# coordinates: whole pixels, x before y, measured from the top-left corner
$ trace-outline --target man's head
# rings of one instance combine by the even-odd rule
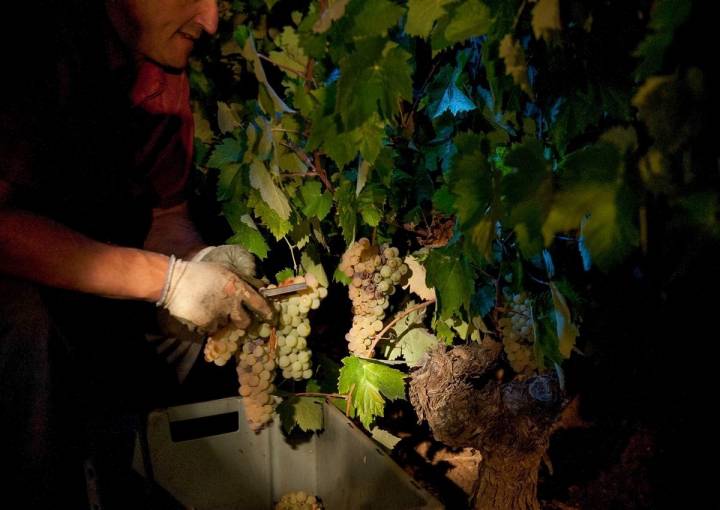
[[[201,36],[203,32],[214,34],[217,29],[218,17],[217,0],[106,0],[109,16],[124,43],[134,51],[164,66],[180,69],[186,66],[195,40]]]

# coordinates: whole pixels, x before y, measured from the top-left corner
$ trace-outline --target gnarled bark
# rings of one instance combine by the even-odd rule
[[[413,373],[410,385],[410,399],[420,419],[427,419],[436,439],[450,446],[477,448],[482,454],[475,497],[475,508],[486,510],[518,510],[539,508],[536,495],[538,469],[541,458],[547,449],[553,425],[563,405],[557,380],[553,374],[545,374],[503,383],[497,377],[501,344],[486,340],[482,345],[460,346],[447,351],[442,347],[432,352],[423,365]]]

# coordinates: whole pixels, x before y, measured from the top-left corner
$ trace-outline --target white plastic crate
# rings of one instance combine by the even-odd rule
[[[444,508],[438,501],[424,490],[377,445],[331,404],[323,404],[324,430],[307,441],[294,445],[289,444],[281,430],[278,420],[270,427],[257,434],[250,430],[245,420],[241,399],[235,397],[174,407],[151,413],[148,424],[149,457],[155,481],[185,507],[197,510],[267,510],[272,508],[272,503],[288,492],[303,490],[321,497],[326,510],[385,509],[399,510]],[[177,432],[177,426],[206,422],[220,418],[232,426],[237,418],[237,429],[203,437],[174,441],[171,436],[171,425]],[[135,469],[144,474],[142,455],[138,447],[135,457]]]

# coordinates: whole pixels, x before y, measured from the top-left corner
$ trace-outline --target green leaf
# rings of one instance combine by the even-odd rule
[[[295,274],[292,268],[286,268],[276,273],[275,279],[276,277],[276,282],[279,284],[286,280],[286,279],[291,278],[295,276]]]
[[[472,298],[471,307],[473,311],[482,317],[487,315],[496,305],[496,289],[494,285],[484,285],[479,287]]]
[[[453,2],[456,0],[409,0],[407,21],[405,27],[405,32],[413,36],[417,36],[425,38],[429,36],[435,22],[447,14],[446,10],[444,6]]]
[[[244,215],[241,222],[232,225],[235,234],[227,240],[228,244],[238,244],[244,247],[249,251],[261,259],[265,259],[269,251],[269,247],[262,235],[258,230],[250,216]]]
[[[544,158],[542,144],[536,140],[530,139],[521,144],[514,145],[504,158],[503,164],[511,170],[502,179],[501,188],[507,211],[507,226],[514,228],[521,251],[527,258],[539,253],[543,249],[542,225],[549,212],[552,198],[552,179],[549,167]]]
[[[338,386],[339,392],[344,394],[351,393],[351,416],[358,416],[365,427],[369,428],[375,417],[384,415],[384,407],[386,399],[392,400],[405,398],[405,373],[376,362],[362,359],[350,355],[342,360],[343,366],[340,371]]]
[[[637,245],[638,237],[631,210],[617,186],[608,184],[592,183],[580,183],[565,191],[556,194],[552,207],[542,229],[546,245],[550,245],[556,233],[579,230],[582,219],[588,217],[583,229],[584,242],[593,260],[601,269],[606,270],[625,256],[631,248]]]
[[[492,178],[486,155],[482,151],[483,135],[474,133],[462,133],[455,138],[458,154],[454,159],[448,179],[451,193],[455,196],[454,206],[456,210],[461,229],[480,251],[487,260],[491,257],[492,239],[494,238],[495,220],[491,213],[490,207],[493,197],[493,185]]]
[[[648,34],[638,47],[634,55],[642,59],[636,71],[635,77],[636,81],[641,81],[651,75],[661,71],[666,51],[673,41],[675,30],[685,23],[691,12],[692,3],[685,0],[659,0],[654,3],[649,24],[650,29]]]
[[[347,129],[353,129],[363,124],[376,112],[380,113],[382,118],[390,119],[399,112],[399,101],[403,99],[412,101],[412,89],[411,68],[408,62],[411,55],[396,44],[383,38],[373,38],[359,42],[356,46],[356,50],[341,60],[337,96],[337,108]]]
[[[288,434],[297,426],[302,430],[306,432],[311,431],[319,431],[323,429],[323,399],[318,397],[293,396],[289,396],[280,403],[277,408],[277,412],[280,417],[283,429]]]
[[[281,218],[274,209],[270,208],[267,203],[263,201],[259,196],[254,202],[254,214],[261,219],[262,224],[266,226],[277,240],[279,240],[290,232],[292,228],[290,221]]]
[[[222,140],[219,144],[214,147],[208,162],[208,167],[221,169],[230,164],[241,162],[245,151],[245,147],[243,141],[228,137]]]
[[[362,191],[357,198],[357,207],[364,222],[371,227],[375,227],[379,225],[383,217],[383,207],[386,197],[385,191],[377,185],[367,185]]]
[[[328,287],[329,285],[327,275],[321,263],[315,261],[308,252],[309,251],[304,251],[301,257],[301,264],[306,273],[314,275],[318,281],[321,286]]]
[[[559,343],[558,348],[561,355],[565,358],[569,358],[579,332],[577,326],[573,323],[568,305],[564,297],[560,292],[554,282],[549,283],[552,295],[553,304],[555,309],[554,315]]]
[[[424,264],[427,271],[426,281],[429,287],[434,287],[438,296],[441,318],[446,319],[458,312],[462,306],[468,312],[474,283],[474,275],[472,270],[458,246],[453,245],[442,248],[432,250]]]
[[[335,200],[339,223],[345,240],[348,245],[354,240],[357,221],[357,209],[356,198],[353,184],[347,180],[343,180],[340,186],[336,189],[335,196]]]
[[[404,13],[404,8],[388,0],[364,0],[355,4],[361,6],[359,10],[355,15],[354,22],[349,34],[350,38],[362,38],[372,36],[385,34],[389,28],[396,24],[401,15]]]
[[[444,214],[449,215],[454,212],[454,207],[455,197],[450,191],[447,185],[443,185],[434,193],[432,199],[433,207],[440,212]]]
[[[444,39],[447,46],[463,41],[469,38],[484,35],[490,27],[492,21],[490,9],[484,3],[479,0],[465,0],[452,11],[449,22],[444,30]]]
[[[275,213],[283,220],[289,220],[291,209],[287,198],[281,189],[275,183],[263,162],[255,159],[250,165],[250,172],[249,174],[251,186],[259,191],[262,198]]]
[[[332,209],[332,194],[322,191],[322,184],[317,181],[306,181],[300,189],[300,193],[304,206],[302,211],[305,216],[310,217],[315,217],[322,221]]]
[[[308,58],[299,45],[299,37],[292,27],[286,26],[280,34],[275,38],[275,42],[282,51],[274,51],[269,53],[270,59],[280,67],[289,76],[294,77],[298,74],[303,75],[307,66]]]
[[[337,267],[333,274],[333,280],[339,283],[347,285],[351,283],[352,279],[352,278],[348,277],[345,273],[338,268]]]
[[[454,160],[448,180],[451,192],[455,195],[455,207],[458,213],[461,227],[466,228],[478,221],[484,216],[492,198],[492,184],[490,171],[487,161],[487,157],[483,153],[481,148],[483,140],[482,134],[476,133],[461,133],[454,139],[458,154]]]
[[[476,107],[473,101],[464,94],[454,83],[451,83],[445,91],[435,111],[432,115],[432,118],[437,118],[448,110],[454,117],[461,113],[474,110]]]
[[[241,165],[237,163],[233,164],[227,164],[222,167],[218,178],[217,191],[216,196],[218,201],[223,201],[232,199],[235,195],[237,190],[240,174]]]

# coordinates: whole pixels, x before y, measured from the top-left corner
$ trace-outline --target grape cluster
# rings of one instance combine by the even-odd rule
[[[371,245],[369,239],[363,238],[351,245],[343,255],[339,267],[342,272],[351,279],[348,292],[353,305],[353,321],[351,329],[346,335],[350,351],[354,354],[366,354],[371,345],[373,336],[383,329],[383,319],[389,304],[389,298],[395,291],[395,286],[405,278],[409,270],[401,259],[397,248],[385,246],[379,247]]]
[[[230,358],[238,350],[238,345],[246,332],[237,328],[230,324],[215,333],[209,337],[204,348],[204,357],[206,361],[214,363],[219,366],[225,365]]]
[[[534,340],[535,336],[533,316],[531,302],[525,294],[515,294],[509,301],[509,313],[498,321],[502,335],[504,349],[508,360],[513,370],[519,373],[532,373],[537,367],[534,350]]]
[[[298,491],[285,494],[275,506],[273,510],[322,510],[323,506],[322,505],[315,496],[306,493],[302,491]]]
[[[307,274],[303,276],[298,276],[284,281],[282,285],[306,283],[309,288],[289,298],[275,303],[279,318],[279,326],[277,336],[278,365],[282,370],[282,374],[285,379],[292,379],[298,381],[312,377],[311,360],[312,351],[307,347],[307,338],[311,331],[308,314],[311,309],[317,309],[320,305],[321,300],[327,296],[327,290],[313,274]]]
[[[239,391],[245,410],[246,417],[252,429],[257,431],[271,420],[274,409],[274,400],[272,393],[275,389],[273,382],[276,367],[274,356],[269,347],[267,339],[270,335],[270,327],[265,323],[253,326],[253,335],[249,334],[236,356],[236,368],[240,385]],[[267,333],[267,337],[263,338],[262,333]]]

